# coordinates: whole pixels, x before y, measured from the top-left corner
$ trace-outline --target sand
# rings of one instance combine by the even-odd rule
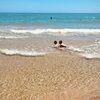
[[[39,57],[25,57],[17,55],[13,56],[9,56],[1,54],[0,55],[0,100],[100,100],[100,59],[87,59],[71,52],[67,51],[66,52],[62,51],[57,51],[59,52],[49,54],[45,56]]]

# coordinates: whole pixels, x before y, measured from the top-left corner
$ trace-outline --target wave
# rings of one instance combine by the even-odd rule
[[[13,49],[0,49],[0,53],[2,54],[9,55],[15,55],[28,56],[43,56],[47,53],[42,52],[32,51],[21,50]]]
[[[82,49],[71,46],[69,46],[68,49],[76,52],[83,52],[83,50]]]
[[[100,54],[92,54],[84,53],[86,54],[81,54],[82,56],[88,58],[89,59],[96,58],[100,58]]]
[[[96,58],[100,58],[100,42],[97,42],[97,43],[90,45],[83,47],[85,46],[81,47],[77,48],[78,47],[69,46],[68,49],[78,53],[80,55],[84,57],[89,59]]]
[[[26,33],[37,34],[41,34],[46,33],[50,35],[63,35],[67,35],[67,33],[73,33],[73,34],[77,33],[80,34],[78,33],[91,34],[98,34],[99,33],[100,35],[100,29],[40,29],[26,30],[17,30],[11,29],[10,31],[14,33]],[[55,33],[56,34],[54,34],[54,33]]]
[[[0,39],[13,39],[24,38],[28,38],[26,36],[20,37],[22,36],[0,36]]]
[[[31,56],[35,57],[38,56],[42,56],[46,55],[46,52],[42,52],[32,51],[24,50],[10,49],[0,49],[0,53],[2,54],[9,55],[16,55],[27,56]],[[100,58],[100,54],[96,52],[91,52],[93,53],[89,52],[91,53],[88,52],[88,53],[80,48],[72,47],[74,46],[69,46],[69,48],[68,49],[78,53],[80,55],[84,57],[89,59],[96,58]]]

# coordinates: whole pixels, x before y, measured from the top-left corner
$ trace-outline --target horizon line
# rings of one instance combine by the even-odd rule
[[[100,12],[0,12],[1,13],[100,13]]]

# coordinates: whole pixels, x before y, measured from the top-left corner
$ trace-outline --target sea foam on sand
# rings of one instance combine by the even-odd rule
[[[21,50],[13,49],[0,49],[0,51],[2,54],[11,55],[16,55],[29,56],[42,56],[46,54],[47,53],[42,52],[32,51]]]

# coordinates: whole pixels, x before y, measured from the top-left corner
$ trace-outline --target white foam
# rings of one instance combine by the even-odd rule
[[[13,49],[0,49],[0,53],[8,55],[16,55],[29,56],[42,56],[46,54],[46,53],[34,51],[21,50]]]
[[[10,31],[14,33],[29,33],[38,34],[46,32],[45,31],[45,29],[41,29],[29,30],[15,30],[11,29]]]
[[[80,54],[83,56],[90,59],[95,58],[100,58],[100,54],[89,54],[85,53],[87,54]]]
[[[79,34],[80,33],[84,33],[85,35],[90,34],[100,34],[100,29],[40,29],[26,30],[17,30],[11,29],[10,31],[14,33],[28,33],[37,34],[41,34],[46,33],[51,35],[66,35],[68,33],[72,33],[73,34],[78,33]],[[56,34],[54,34],[54,33],[55,33]]]
[[[70,46],[67,48],[76,52],[83,52],[83,50],[82,49],[71,46]]]
[[[78,52],[78,54],[84,57],[89,59],[96,58],[100,58],[100,54],[96,51],[94,50],[95,52],[92,51],[91,53],[91,49],[94,49],[95,48],[90,48],[90,51],[86,51],[87,48],[88,50],[89,45],[86,49],[73,47],[74,46],[69,46],[68,49],[74,51],[74,52]]]
[[[26,36],[20,37],[22,36],[0,36],[1,39],[11,39],[24,38],[28,38]]]

